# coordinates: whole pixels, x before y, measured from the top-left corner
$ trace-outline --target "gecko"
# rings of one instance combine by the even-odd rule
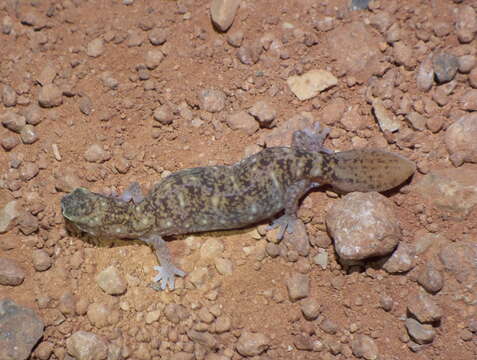
[[[174,265],[164,237],[217,230],[239,229],[273,219],[268,229],[279,227],[278,239],[283,238],[285,231],[292,234],[297,215],[300,199],[313,188],[327,183],[342,192],[360,191],[365,192],[373,191],[382,192],[400,185],[413,174],[416,168],[414,163],[403,156],[381,150],[359,149],[333,153],[322,145],[330,129],[320,129],[318,122],[314,128],[294,131],[291,147],[268,147],[232,165],[207,166],[181,170],[171,174],[154,185],[148,194],[144,196],[138,183],[132,183],[121,196],[98,194],[81,187],[75,189],[61,199],[62,214],[66,220],[80,230],[94,236],[104,236],[128,239],[139,239],[152,246],[161,265],[153,268],[159,273],[152,279],[160,284],[161,289],[175,289],[175,276],[184,277],[186,273]]]

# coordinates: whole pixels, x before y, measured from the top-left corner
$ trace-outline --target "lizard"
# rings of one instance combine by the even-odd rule
[[[373,191],[382,192],[398,186],[411,176],[416,168],[413,162],[397,154],[375,149],[358,149],[332,153],[322,145],[330,129],[320,130],[318,122],[314,129],[297,130],[293,133],[291,146],[266,148],[232,165],[207,166],[181,170],[171,174],[154,185],[148,194],[144,196],[137,182],[132,183],[121,196],[102,195],[81,187],[64,196],[61,201],[62,213],[65,219],[82,231],[94,236],[105,236],[129,239],[139,239],[152,246],[161,265],[153,268],[159,272],[154,278],[154,282],[160,282],[161,289],[175,289],[175,276],[184,277],[186,273],[174,265],[164,237],[209,231],[242,228],[268,220],[283,212],[268,228],[279,227],[278,240],[284,236],[285,230],[292,234],[300,199],[311,189],[327,183],[342,192],[360,191],[364,192]]]

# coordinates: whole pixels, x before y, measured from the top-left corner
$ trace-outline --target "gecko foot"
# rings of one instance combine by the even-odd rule
[[[185,277],[186,273],[178,268],[171,264],[166,265],[168,266],[154,266],[154,270],[158,271],[158,274],[154,277],[153,282],[161,282],[160,288],[164,291],[168,285],[171,290],[173,290],[175,286],[175,276]]]
[[[275,228],[280,227],[277,237],[278,240],[282,240],[286,231],[289,233],[293,233],[294,229],[294,225],[296,221],[297,220],[295,216],[285,214],[278,218],[273,221],[267,228],[267,230],[271,230]]]

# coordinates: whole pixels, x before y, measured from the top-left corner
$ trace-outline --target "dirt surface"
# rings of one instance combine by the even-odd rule
[[[210,20],[210,1],[1,0],[0,5],[1,30],[0,69],[1,94],[0,205],[6,220],[6,205],[14,202],[16,213],[0,235],[0,271],[11,272],[0,283],[0,300],[8,298],[21,306],[33,309],[46,327],[30,359],[104,359],[109,350],[109,359],[240,359],[248,355],[256,359],[477,359],[477,179],[477,147],[465,137],[477,133],[471,121],[462,121],[462,132],[453,136],[449,126],[477,110],[475,1],[375,1],[365,10],[350,11],[347,1],[243,1],[228,32],[217,31]],[[419,169],[407,185],[386,194],[401,230],[399,241],[410,264],[398,256],[397,263],[383,266],[387,256],[348,263],[340,262],[324,221],[329,208],[341,200],[330,188],[315,190],[304,199],[299,213],[312,245],[307,257],[281,244],[276,246],[263,225],[242,230],[201,234],[168,239],[177,263],[190,274],[173,291],[159,292],[150,287],[156,259],[150,248],[141,242],[97,239],[66,232],[59,199],[78,185],[103,194],[119,193],[135,180],[146,190],[170,172],[191,167],[233,163],[267,145],[289,145],[292,131],[318,121],[332,129],[326,145],[336,151],[362,147],[379,147],[414,160]],[[323,69],[337,77],[337,84],[306,100],[297,99],[286,80],[314,69]],[[119,286],[118,295],[102,288],[97,274],[114,265],[107,278]],[[255,119],[250,109],[260,101],[266,104],[263,118]],[[305,293],[294,299],[294,286]],[[327,258],[323,267],[316,256],[320,254]],[[411,334],[414,323],[422,335]],[[91,348],[81,342],[83,334]]]

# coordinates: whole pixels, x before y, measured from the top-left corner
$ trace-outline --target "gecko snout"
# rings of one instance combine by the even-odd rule
[[[92,213],[94,208],[94,204],[90,198],[90,193],[87,189],[81,188],[77,188],[72,192],[61,199],[61,204],[62,212],[63,216],[69,220],[75,221],[73,220],[79,217],[86,216]]]

